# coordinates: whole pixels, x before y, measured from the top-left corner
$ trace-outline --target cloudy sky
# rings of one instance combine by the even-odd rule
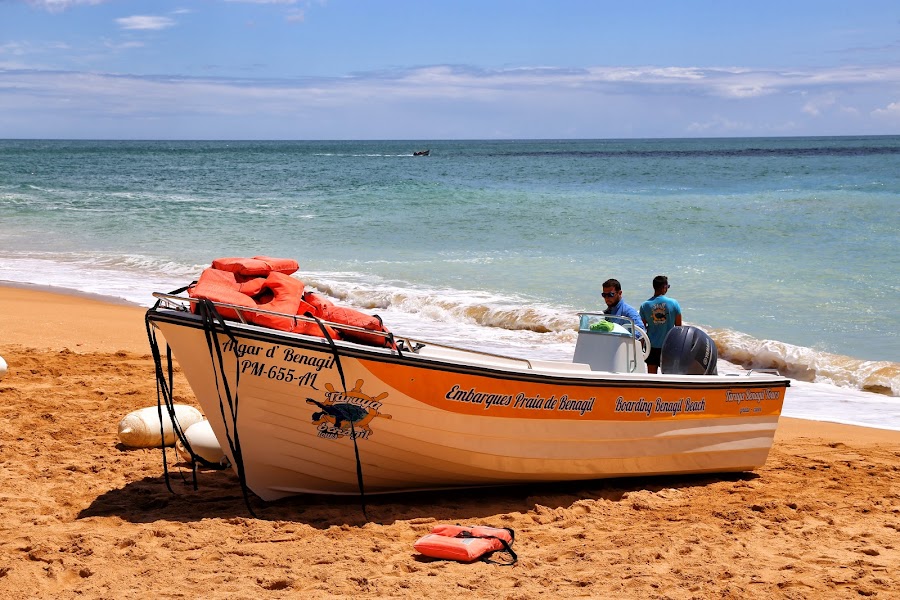
[[[641,0],[181,0],[0,0],[0,138],[201,139],[398,139],[601,138],[900,134],[900,3],[895,0]]]

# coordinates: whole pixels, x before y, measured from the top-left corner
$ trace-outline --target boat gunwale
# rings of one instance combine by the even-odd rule
[[[453,362],[446,358],[423,356],[412,351],[404,352],[342,340],[333,340],[334,348],[326,339],[229,320],[229,328],[238,329],[242,337],[262,342],[278,342],[303,349],[334,354],[336,348],[341,356],[425,369],[536,383],[582,387],[611,387],[687,389],[725,389],[767,387],[790,387],[790,380],[786,377],[749,371],[746,375],[675,375],[613,372],[588,370],[576,371],[567,369],[553,370],[548,368],[534,369],[527,360],[437,344],[437,346],[475,355],[483,354],[529,364],[529,370],[512,367],[504,368],[497,365]],[[200,317],[183,309],[155,306],[147,310],[147,319],[202,330],[204,325]],[[226,333],[220,323],[214,323],[217,333]]]

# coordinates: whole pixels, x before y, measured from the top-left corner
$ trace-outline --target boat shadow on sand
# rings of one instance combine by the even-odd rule
[[[397,521],[426,518],[450,522],[467,521],[500,514],[533,511],[538,505],[552,509],[569,508],[580,500],[602,500],[610,502],[634,502],[628,494],[643,491],[657,493],[663,490],[700,487],[719,482],[751,481],[760,477],[754,472],[643,477],[515,485],[499,487],[473,488],[380,495],[367,495],[365,499],[368,521],[363,515],[359,496],[298,495],[266,503],[251,493],[249,502],[257,518],[262,520],[300,522],[319,529],[345,524],[361,526],[368,522],[387,524]],[[170,471],[171,492],[167,489],[163,476],[143,478],[102,494],[78,514],[78,518],[116,516],[130,522],[145,523],[158,521],[191,522],[212,518],[252,518],[240,490],[237,478],[231,471],[198,471],[198,489],[194,489],[190,471]]]

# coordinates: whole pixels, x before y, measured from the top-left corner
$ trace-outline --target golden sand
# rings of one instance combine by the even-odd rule
[[[172,494],[165,485],[160,450],[129,450],[117,444],[116,425],[127,412],[156,403],[155,380],[140,308],[31,289],[0,287],[0,353],[9,363],[9,374],[0,381],[0,598],[141,598],[238,599],[358,597],[436,599],[465,598],[820,598],[897,597],[900,580],[900,433],[783,418],[767,465],[755,473],[614,480],[368,498],[368,524],[356,498],[301,496],[270,503],[251,499],[257,518],[250,516],[231,471],[200,471],[198,491],[192,488],[190,472],[170,455]],[[484,524],[515,529],[519,563],[512,567],[427,560],[414,553],[413,542],[437,523]],[[176,383],[177,402],[197,404],[180,375]]]

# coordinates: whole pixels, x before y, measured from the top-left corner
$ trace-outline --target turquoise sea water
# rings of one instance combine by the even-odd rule
[[[536,352],[550,358],[566,357],[574,343],[575,311],[601,308],[600,283],[611,276],[623,282],[626,301],[636,306],[650,295],[653,275],[667,274],[686,321],[709,330],[719,346],[720,356],[736,364],[778,368],[791,377],[900,396],[900,311],[894,310],[900,298],[900,136],[875,137],[671,140],[290,142],[0,141],[0,280],[46,284],[108,294],[149,306],[152,293],[185,285],[216,257],[266,255],[297,258],[304,281],[342,301],[378,312],[395,331],[519,354]],[[412,151],[430,147],[431,157],[413,157]]]

